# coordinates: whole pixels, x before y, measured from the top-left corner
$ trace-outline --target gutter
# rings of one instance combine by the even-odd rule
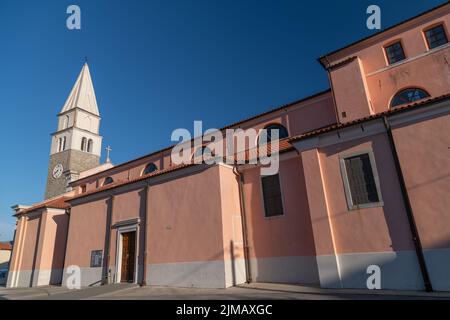
[[[246,282],[251,283],[252,281],[249,253],[248,235],[246,219],[245,201],[244,192],[243,188],[244,178],[242,174],[238,169],[237,165],[235,163],[233,167],[233,172],[238,180],[239,192],[240,203],[241,211],[241,220],[243,236],[244,253],[244,257],[246,276]]]
[[[146,286],[147,266],[147,221],[149,204],[149,185],[148,180],[143,192],[146,198],[145,199],[145,209],[144,218],[142,222],[141,222],[143,229],[144,236],[143,253],[144,257],[143,258],[143,277],[142,281],[141,286]]]
[[[103,270],[104,268],[101,283],[103,285],[108,283],[110,272],[109,266],[110,254],[110,243],[111,225],[114,203],[114,195],[111,195],[109,199],[110,204],[109,207],[107,214],[105,240],[104,259]]]
[[[66,209],[66,211],[65,213],[68,217],[66,234],[65,241],[65,246],[64,244],[65,249],[62,266],[63,268],[63,274],[61,280],[61,282],[64,276],[64,273],[66,260],[67,250],[69,233],[70,219],[71,215],[70,213],[70,209]]]
[[[400,184],[403,200],[405,207],[408,219],[410,230],[412,235],[412,239],[414,244],[416,253],[418,260],[426,291],[431,293],[433,290],[429,275],[427,268],[420,237],[415,220],[406,185],[401,167],[401,166],[394,140],[391,127],[386,115],[383,118],[383,122],[386,129],[388,139],[395,166],[398,179]]]

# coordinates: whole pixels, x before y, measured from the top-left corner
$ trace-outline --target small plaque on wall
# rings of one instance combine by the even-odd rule
[[[90,267],[101,267],[102,265],[102,255],[103,251],[101,250],[93,250],[95,251],[91,251],[91,256]]]

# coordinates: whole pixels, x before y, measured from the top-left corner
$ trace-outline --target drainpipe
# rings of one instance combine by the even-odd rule
[[[391,127],[389,121],[385,115],[383,118],[384,125],[386,129],[391,151],[393,157],[398,179],[400,183],[401,190],[411,232],[414,245],[425,287],[427,292],[432,292],[433,290],[429,275],[427,268],[419,233],[417,227],[411,205],[404,178],[394,140]]]
[[[103,275],[102,284],[108,284],[108,282],[110,274],[109,266],[110,254],[110,241],[111,227],[112,217],[114,206],[114,195],[112,195],[109,199],[110,202],[109,209],[107,213],[107,222],[106,229],[105,242],[104,263],[104,267],[106,272],[107,273]]]
[[[246,217],[245,202],[243,186],[244,178],[242,174],[238,169],[236,163],[233,167],[233,172],[236,176],[238,180],[239,193],[241,212],[241,220],[243,236],[244,253],[244,257],[246,274],[246,282],[251,283],[252,281],[250,265],[249,249],[248,240],[248,234],[247,230]]]
[[[62,266],[63,268],[63,274],[61,280],[61,282],[64,276],[65,265],[67,252],[68,238],[69,233],[70,217],[70,209],[66,209],[65,214],[68,216],[67,227],[65,239],[65,248],[63,260]]]
[[[144,236],[143,253],[144,257],[143,258],[143,277],[142,281],[141,286],[145,286],[146,284],[147,268],[147,220],[148,212],[149,204],[148,206],[149,190],[149,185],[147,181],[145,188],[144,187],[145,203],[145,211],[143,219],[144,220],[140,223],[143,228],[143,238]]]

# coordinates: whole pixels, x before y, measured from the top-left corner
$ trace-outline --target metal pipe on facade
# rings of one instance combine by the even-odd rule
[[[427,292],[432,292],[433,290],[429,275],[427,268],[420,237],[415,220],[412,208],[403,174],[395,143],[392,132],[391,126],[386,116],[384,116],[383,121],[387,134],[388,139],[396,170],[406,211],[414,245],[420,268],[424,283],[425,288]]]
[[[236,163],[233,167],[233,172],[236,176],[238,180],[239,196],[240,200],[241,212],[241,220],[243,236],[244,254],[244,258],[246,274],[246,282],[251,283],[252,281],[250,263],[248,237],[246,218],[245,200],[243,187],[244,179],[242,173],[238,169]]]

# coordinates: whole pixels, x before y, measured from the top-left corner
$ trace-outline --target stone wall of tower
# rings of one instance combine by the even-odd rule
[[[53,178],[53,169],[57,164],[62,164],[64,168],[64,171],[69,170],[77,173],[97,167],[100,162],[100,157],[93,154],[76,150],[65,150],[65,151],[51,155],[48,170],[47,182],[45,196],[45,200],[62,194],[67,191],[67,180],[65,174],[63,174],[58,178]]]

